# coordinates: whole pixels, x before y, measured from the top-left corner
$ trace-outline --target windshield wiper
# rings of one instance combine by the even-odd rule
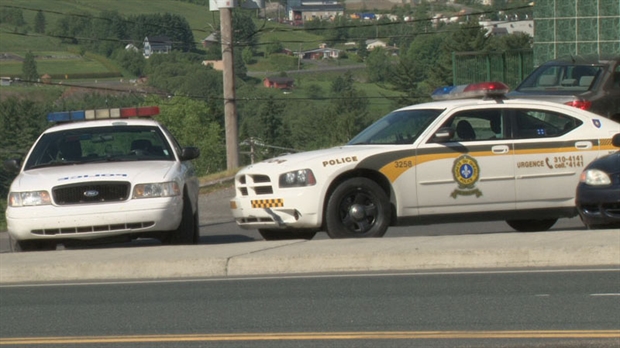
[[[51,167],[69,165],[79,164],[84,163],[81,161],[59,161],[55,162],[49,162],[31,166],[27,168],[28,170],[33,169],[48,167]]]

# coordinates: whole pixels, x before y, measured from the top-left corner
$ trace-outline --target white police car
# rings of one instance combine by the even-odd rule
[[[388,226],[466,221],[504,220],[517,231],[540,231],[550,229],[558,218],[576,216],[575,189],[582,169],[595,158],[613,151],[611,137],[620,130],[620,124],[598,115],[569,106],[541,101],[510,99],[503,97],[509,88],[502,83],[481,83],[440,89],[434,93],[434,100],[446,99],[397,109],[379,120],[355,137],[345,146],[278,157],[245,167],[235,177],[236,194],[230,203],[232,213],[238,225],[247,229],[257,229],[266,240],[301,238],[311,239],[317,231],[326,231],[331,238],[364,237],[382,237]],[[465,99],[483,95],[484,99]]]
[[[5,166],[19,171],[10,188],[6,213],[8,233],[13,251],[44,250],[55,249],[58,243],[69,244],[76,241],[114,241],[140,237],[153,237],[170,244],[188,244],[198,242],[198,201],[199,185],[193,166],[189,161],[199,156],[199,149],[192,147],[182,148],[166,128],[148,117],[159,113],[159,107],[142,107],[50,113],[47,120],[58,123],[42,133],[30,150],[22,163],[18,160],[5,161]]]

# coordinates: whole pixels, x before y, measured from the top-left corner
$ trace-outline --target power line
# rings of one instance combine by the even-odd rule
[[[167,93],[154,91],[145,91],[121,89],[106,87],[72,84],[68,83],[60,83],[48,82],[44,83],[39,81],[27,80],[21,79],[20,82],[34,84],[49,86],[66,87],[78,88],[90,90],[109,92],[136,94],[146,96],[153,95],[165,98],[184,97],[196,100],[215,100],[222,101],[226,98],[212,96],[210,97],[188,94]],[[397,100],[405,96],[371,96],[349,97],[296,97],[274,98],[270,96],[268,97],[238,97],[233,100],[238,101],[262,101],[266,100],[287,101],[304,101],[302,100],[317,101],[346,100],[363,100],[367,99],[388,100]],[[425,95],[423,96],[412,96],[415,98],[429,97]]]
[[[403,25],[407,25],[419,22],[427,22],[435,19],[426,17],[408,21],[392,21],[388,22],[360,23],[353,25],[349,25],[335,26],[323,28],[265,28],[265,21],[261,28],[243,38],[236,40],[235,46],[241,47],[250,46],[249,44],[244,44],[245,41],[254,36],[261,33],[272,32],[302,32],[322,31],[344,29],[358,29],[368,27],[372,28],[386,26]],[[48,34],[40,35],[35,35],[3,31],[4,34],[36,37],[45,36],[63,39],[95,41],[104,41],[126,43],[134,42],[136,40],[124,39],[94,38],[65,36]],[[0,7],[53,13],[58,15],[73,16],[84,18],[105,20],[111,22],[113,19],[76,13],[66,13],[58,11],[37,9],[26,7],[7,5],[0,5]],[[532,4],[523,6],[511,7],[501,9],[475,12],[466,14],[458,14],[452,17],[459,17],[476,16],[493,13],[496,11],[511,11],[531,8]],[[323,39],[315,40],[289,40],[279,41],[282,43],[301,44],[323,42]],[[393,38],[408,37],[412,34],[405,35],[379,36],[374,38],[384,38],[388,39]],[[179,27],[171,27],[154,24],[149,25],[166,29],[186,29]],[[436,31],[434,32],[427,32],[415,33],[415,35],[427,35],[451,31]],[[365,39],[363,38],[349,38],[341,40],[329,40],[333,42],[344,42],[352,40]],[[203,29],[188,28],[192,31],[207,32]],[[256,43],[255,45],[268,45],[272,42]],[[136,23],[128,20],[122,19],[123,22],[134,24]],[[182,44],[186,42],[174,41],[171,43]],[[192,42],[197,45],[202,42]],[[506,24],[511,21],[505,21]]]

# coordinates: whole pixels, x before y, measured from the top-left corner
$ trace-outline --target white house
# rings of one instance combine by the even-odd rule
[[[384,41],[376,39],[365,40],[367,50],[370,51],[376,48],[377,47],[385,48],[387,45]]]

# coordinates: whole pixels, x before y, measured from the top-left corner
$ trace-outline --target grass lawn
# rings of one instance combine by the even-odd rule
[[[46,74],[67,74],[69,75],[77,73],[92,73],[107,72],[111,71],[99,62],[94,60],[78,58],[80,59],[36,59],[37,71],[40,75]],[[0,75],[20,75],[22,72],[22,63],[17,61],[1,62],[0,60]]]

